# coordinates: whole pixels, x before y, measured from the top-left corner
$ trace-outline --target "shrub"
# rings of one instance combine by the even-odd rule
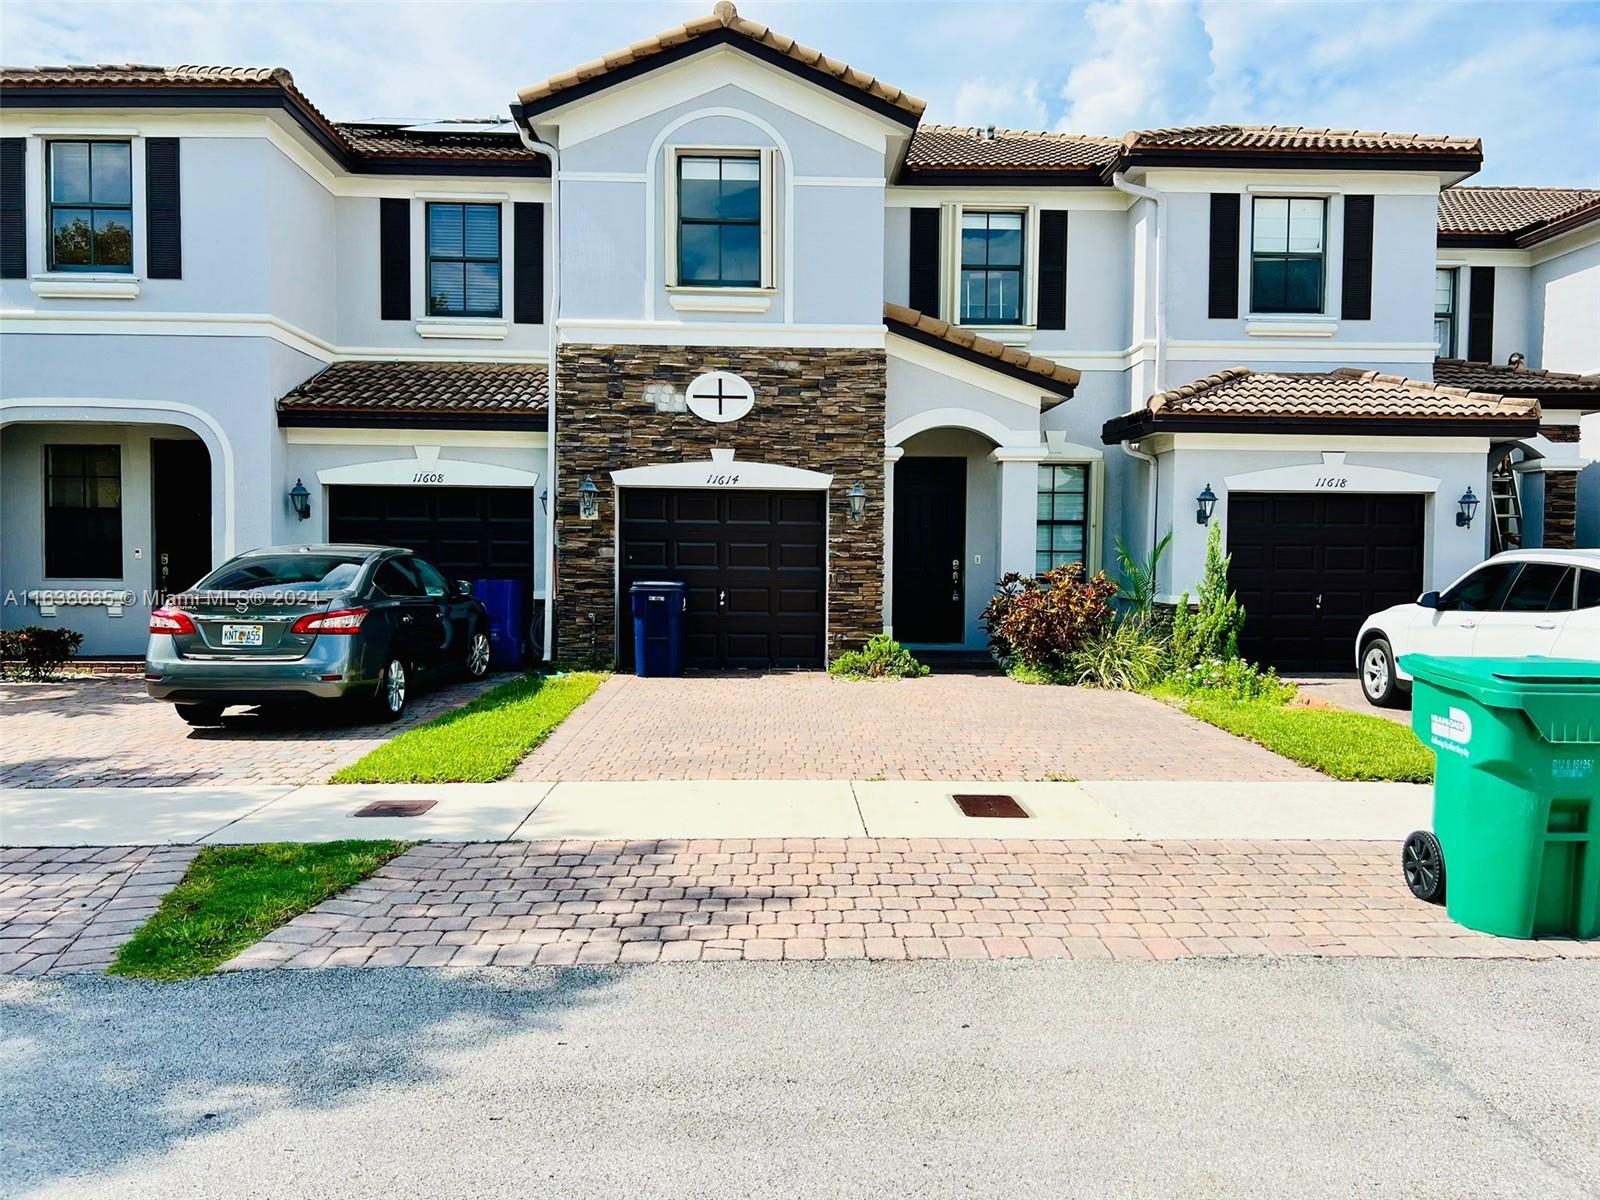
[[[1173,540],[1173,534],[1169,531],[1153,549],[1149,557],[1142,562],[1135,559],[1127,545],[1120,537],[1116,539],[1115,548],[1122,580],[1122,588],[1118,598],[1124,603],[1124,615],[1147,624],[1153,621],[1159,563]]]
[[[1238,658],[1238,638],[1245,620],[1245,612],[1228,586],[1227,574],[1232,558],[1222,552],[1220,527],[1214,524],[1209,531],[1205,567],[1199,586],[1196,607],[1191,611],[1188,591],[1181,596],[1174,618],[1172,633],[1172,653],[1175,666],[1183,668],[1211,659],[1231,660]]]
[[[83,634],[67,628],[32,625],[13,631],[0,631],[0,676],[18,673],[32,680],[49,679],[74,656],[83,639]]]
[[[1085,642],[1070,656],[1066,681],[1079,685],[1118,690],[1142,690],[1162,678],[1168,663],[1168,645],[1145,621],[1129,615],[1096,638]]]
[[[1112,617],[1111,601],[1118,589],[1103,573],[1088,579],[1081,563],[1059,567],[1035,578],[1013,573],[1001,578],[998,590],[979,618],[989,633],[992,650],[1002,661],[1045,672],[1068,671],[1072,654],[1083,644],[1104,635]]]
[[[854,679],[877,678],[916,678],[929,675],[929,669],[889,635],[880,633],[871,638],[861,650],[847,651],[838,655],[829,667],[829,672],[832,676]]]
[[[1209,658],[1187,666],[1175,666],[1165,681],[1167,687],[1181,695],[1222,694],[1237,700],[1271,700],[1284,703],[1295,695],[1295,688],[1279,680],[1274,669],[1263,670],[1247,660],[1235,657],[1230,659]]]

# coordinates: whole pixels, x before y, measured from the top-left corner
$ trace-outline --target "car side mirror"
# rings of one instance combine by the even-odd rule
[[[1441,609],[1444,607],[1441,601],[1441,594],[1437,591],[1427,591],[1419,597],[1417,602],[1419,606],[1430,609]]]
[[[467,581],[463,580],[456,580],[454,584],[456,590],[458,594],[465,596],[472,594],[471,584]]]

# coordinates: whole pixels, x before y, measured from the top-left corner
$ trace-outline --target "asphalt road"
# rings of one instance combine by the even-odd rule
[[[88,1197],[627,1197],[1047,1197],[1600,1196],[1600,966],[1586,962],[1198,961],[1179,963],[732,965],[448,974],[405,970],[278,972],[157,988],[101,979],[0,983],[0,1194]]]

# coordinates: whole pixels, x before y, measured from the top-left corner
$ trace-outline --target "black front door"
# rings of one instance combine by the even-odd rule
[[[211,571],[211,470],[209,453],[204,443],[197,440],[152,439],[153,582],[163,601],[170,594],[190,587]]]
[[[1407,494],[1231,493],[1228,499],[1228,550],[1232,557],[1230,580],[1247,614],[1239,651],[1249,659],[1284,670],[1349,672],[1354,669],[1356,633],[1368,615],[1395,604],[1415,600],[1422,587],[1423,497]]]
[[[915,643],[956,643],[964,641],[963,563],[965,539],[966,459],[957,457],[906,457],[894,467],[893,627],[897,640]]]
[[[784,491],[625,489],[621,490],[620,659],[625,669],[633,663],[633,628],[628,590],[633,583],[665,580],[687,582],[686,664],[698,668],[821,667],[824,656],[825,595],[824,492]]]

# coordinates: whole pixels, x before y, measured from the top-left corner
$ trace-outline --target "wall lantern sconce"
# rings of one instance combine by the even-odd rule
[[[598,518],[599,512],[599,491],[591,477],[586,475],[579,486],[578,491],[580,517],[585,520],[594,520]]]
[[[847,494],[851,522],[859,522],[863,520],[866,506],[866,492],[862,483],[858,481],[851,488]]]
[[[1203,525],[1207,524],[1213,515],[1218,499],[1211,486],[1208,482],[1202,492],[1198,495],[1196,517],[1197,523]]]
[[[288,493],[288,498],[297,516],[302,522],[311,516],[310,494],[302,479],[298,478],[295,485]]]
[[[543,513],[548,516],[549,506],[549,491],[547,487],[541,491],[539,499]]]
[[[1475,496],[1470,485],[1459,499],[1459,510],[1456,516],[1456,523],[1458,527],[1470,528],[1480,503],[1479,499]]]

